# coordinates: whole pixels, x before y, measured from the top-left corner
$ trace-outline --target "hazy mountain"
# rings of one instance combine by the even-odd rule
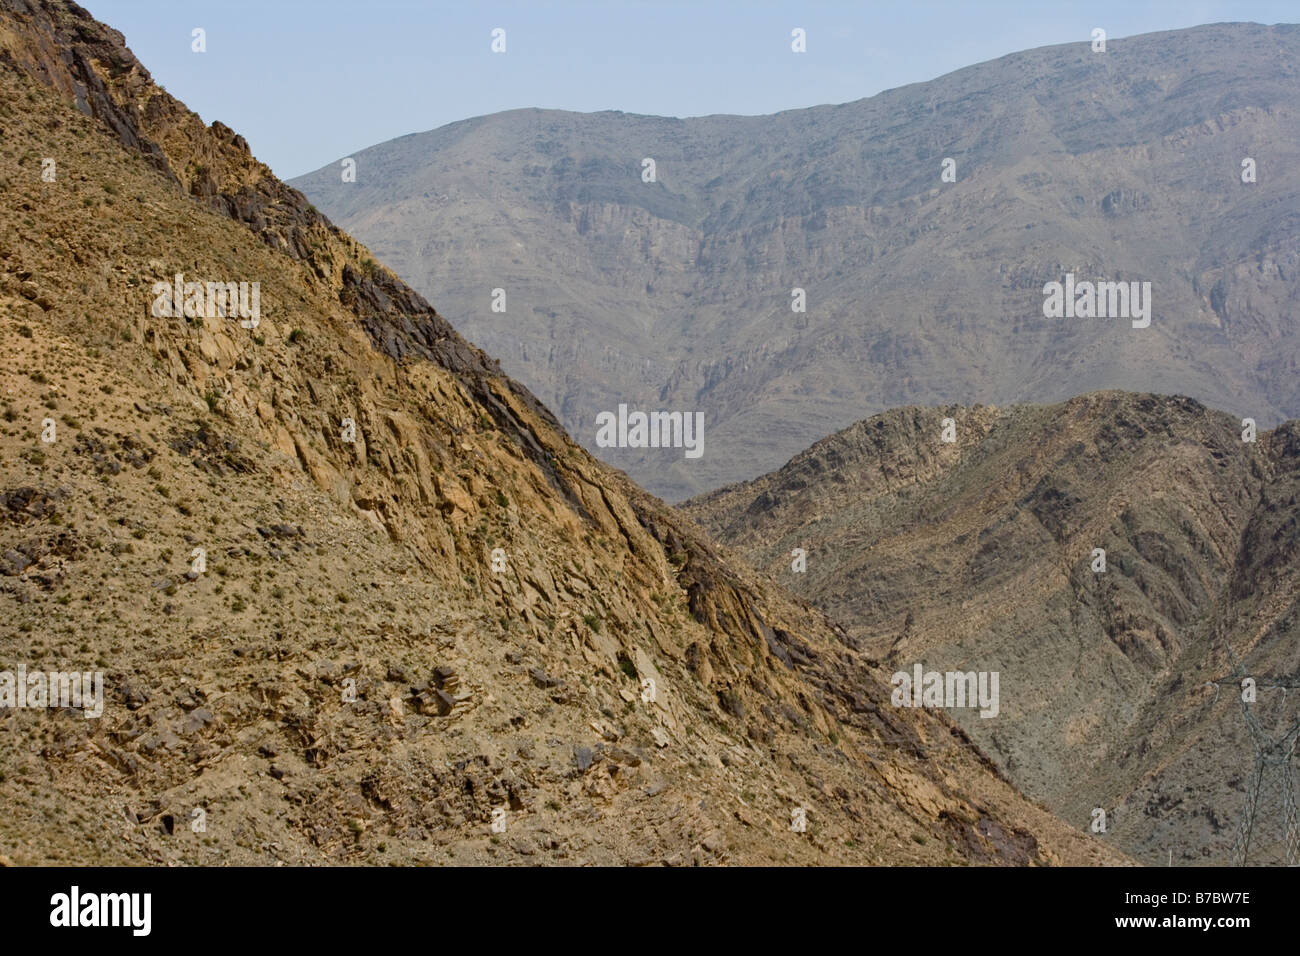
[[[1107,839],[1143,861],[1229,862],[1246,807],[1257,753],[1242,713],[1239,677],[1252,676],[1260,687],[1254,713],[1271,740],[1295,726],[1300,710],[1279,685],[1300,685],[1300,423],[1290,422],[1247,443],[1239,420],[1186,399],[1112,392],[1091,394],[1054,406],[904,408],[873,417],[813,445],[775,473],[694,499],[683,508],[748,559],[827,611],[890,670],[999,671],[1000,711],[994,719],[956,708],[952,716],[1019,786],[1074,825],[1087,827],[1095,807],[1108,812]],[[1248,862],[1281,862],[1286,806],[1270,775]],[[943,418],[954,419],[956,443],[943,443]],[[806,572],[796,573],[791,553],[806,550]]]
[[[1268,425],[1300,414],[1300,280],[1300,27],[1226,24],[1112,40],[1103,54],[1080,42],[1019,53],[855,102],[757,117],[711,116],[686,120],[623,114],[520,110],[473,119],[357,151],[355,182],[344,182],[339,160],[294,182],[315,204],[359,237],[550,406],[578,441],[670,501],[774,469],[811,441],[885,408],[909,404],[1056,401],[1100,387],[1186,394]],[[704,456],[690,461],[679,450],[597,450],[595,416],[623,402],[631,409],[699,410],[706,416]],[[1140,330],[1124,319],[1044,318],[1044,285],[1069,273],[1084,281],[1151,281],[1151,325]],[[807,314],[791,312],[795,287],[806,290]],[[491,312],[493,289],[506,291],[506,313]],[[954,159],[956,182],[941,182],[944,158]],[[654,159],[657,182],[642,182],[644,158]],[[1255,161],[1256,183],[1241,182],[1246,157]]]
[[[0,0],[0,333],[3,337],[0,491],[0,655],[7,669],[102,671],[105,699],[97,720],[67,707],[6,707],[0,743],[0,844],[15,863],[575,863],[1121,862],[1125,858],[1057,821],[1018,793],[944,716],[890,709],[886,675],[819,612],[720,554],[687,522],[572,443],[546,409],[465,342],[428,304],[270,174],[229,126],[205,124],[153,82],[116,34],[70,2]],[[243,298],[250,327],[222,314],[170,315],[157,302],[179,273],[183,282],[258,282],[260,308]],[[791,830],[791,811],[807,810],[807,833]]]

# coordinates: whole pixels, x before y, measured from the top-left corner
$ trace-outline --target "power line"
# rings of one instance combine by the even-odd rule
[[[1231,856],[1232,865],[1245,866],[1250,862],[1253,854],[1256,865],[1268,865],[1279,855],[1285,866],[1300,866],[1300,814],[1297,809],[1292,758],[1300,741],[1300,719],[1275,739],[1264,730],[1245,693],[1240,693],[1242,714],[1256,751],[1254,764],[1246,794],[1246,804]],[[1216,685],[1216,700],[1218,684],[1232,682],[1240,687],[1248,677],[1225,637],[1223,643],[1232,666],[1232,675],[1209,682]],[[1284,704],[1286,691],[1300,687],[1300,680],[1288,678],[1255,685],[1256,689],[1282,689]],[[1268,837],[1278,829],[1277,822],[1270,830],[1264,822],[1280,820],[1282,838],[1269,843]]]

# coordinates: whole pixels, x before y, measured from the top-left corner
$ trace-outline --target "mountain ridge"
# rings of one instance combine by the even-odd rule
[[[1300,188],[1293,176],[1300,121],[1290,104],[1300,98],[1300,28],[1227,23],[1110,40],[1105,54],[1093,54],[1087,41],[1023,51],[861,100],[755,117],[655,118],[526,110],[495,114],[358,151],[358,181],[343,183],[337,163],[294,180],[318,205],[372,244],[395,269],[420,289],[435,289],[457,323],[541,397],[585,447],[671,501],[777,468],[808,441],[886,408],[913,404],[1051,401],[1106,388],[1190,395],[1269,425],[1300,414],[1293,315],[1296,262],[1290,239],[1300,221]],[[703,410],[716,452],[689,464],[644,450],[596,448],[594,416],[623,402],[645,408]],[[1068,323],[1043,319],[1041,289],[1071,271],[1089,279],[1153,281],[1155,324],[1141,333],[1101,320]],[[808,313],[791,313],[791,289],[806,290]],[[1256,183],[1240,182],[1243,156],[1259,164]],[[657,183],[640,181],[644,157],[656,159]],[[492,289],[509,295],[506,314],[491,312]],[[945,157],[956,160],[956,182],[940,180]]]
[[[903,672],[919,661],[929,667],[1001,671],[1002,705],[996,721],[955,710],[954,718],[1018,785],[1067,820],[1083,827],[1096,807],[1111,817],[1108,840],[1145,863],[1159,864],[1170,850],[1184,862],[1231,862],[1256,754],[1233,687],[1246,676],[1272,686],[1295,675],[1300,584],[1295,561],[1300,514],[1295,482],[1298,423],[1293,420],[1245,442],[1243,423],[1188,398],[1102,391],[1050,406],[905,408],[871,417],[817,443],[772,474],[691,500],[682,509],[706,530],[840,620],[865,651]],[[1260,692],[1258,721],[1276,730],[1295,718],[1284,691]],[[1251,862],[1282,862],[1277,819],[1269,816]],[[792,572],[791,551],[806,551],[806,572]],[[943,443],[943,420],[953,420],[956,442]]]
[[[29,668],[92,667],[104,673],[104,715],[89,721],[69,707],[12,709],[0,744],[6,861],[21,864],[631,864],[824,863],[1127,864],[1132,860],[1062,824],[1015,789],[944,714],[892,712],[878,663],[858,652],[835,623],[716,548],[687,521],[573,444],[546,408],[465,341],[430,305],[253,158],[241,136],[220,122],[209,126],[157,86],[115,33],[72,2],[0,0],[0,218],[0,332],[4,337],[0,477],[0,654]],[[183,279],[259,283],[260,315],[158,314],[152,285]],[[806,831],[790,826],[794,809],[806,810]]]

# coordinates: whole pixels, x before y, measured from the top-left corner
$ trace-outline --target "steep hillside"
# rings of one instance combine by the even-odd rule
[[[776,469],[810,441],[876,412],[907,404],[1055,401],[1104,387],[1185,394],[1269,425],[1300,414],[1299,282],[1300,178],[1300,27],[1222,24],[1109,41],[1105,53],[1093,53],[1088,40],[1019,53],[855,102],[755,117],[674,118],[520,110],[473,119],[359,150],[355,182],[344,182],[339,160],[293,182],[316,204],[366,243],[552,408],[578,442],[670,501]],[[701,410],[706,422],[705,454],[697,460],[634,449],[597,449],[595,416],[623,403],[634,409]],[[1086,281],[1150,281],[1151,326],[1135,330],[1127,319],[1044,319],[1044,286],[1070,273]],[[807,313],[791,312],[795,287],[806,292]],[[1255,161],[1256,183],[1241,182],[1244,158]],[[494,288],[506,293],[506,313],[492,312]],[[654,159],[656,182],[642,182],[645,158]],[[955,162],[955,182],[942,181],[944,159]]]
[[[1111,392],[1090,394],[1056,406],[905,408],[868,419],[814,445],[773,474],[690,501],[684,509],[719,538],[825,610],[887,667],[999,671],[1002,703],[996,720],[954,709],[954,718],[1018,785],[1077,826],[1087,826],[1094,808],[1107,809],[1110,839],[1140,859],[1228,862],[1243,814],[1256,754],[1241,711],[1239,677],[1253,676],[1261,687],[1255,713],[1275,736],[1296,722],[1297,710],[1279,686],[1300,676],[1300,569],[1297,565],[1297,422],[1245,442],[1241,422],[1189,399]],[[1280,861],[1280,806],[1263,813],[1251,863]],[[806,549],[806,572],[793,572],[791,551]],[[944,418],[953,419],[956,442],[942,442]]]
[[[0,850],[13,863],[1116,863],[1125,859],[1025,800],[945,717],[892,711],[884,672],[820,613],[719,553],[686,522],[573,444],[547,410],[459,336],[429,305],[258,163],[233,129],[203,122],[155,84],[116,34],[70,2],[0,0],[0,398],[0,603],[0,661],[7,670],[103,672],[103,715],[36,703],[0,711]],[[167,316],[157,299],[179,273],[185,282],[258,282],[260,310]],[[789,826],[796,809],[807,811],[806,833]]]

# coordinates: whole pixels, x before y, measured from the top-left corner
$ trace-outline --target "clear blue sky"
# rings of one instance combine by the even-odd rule
[[[1223,21],[1294,22],[1300,19],[1300,0],[993,0],[845,0],[841,2],[770,2],[766,0],[536,0],[528,3],[415,0],[80,0],[95,16],[124,33],[131,48],[159,82],[209,122],[219,119],[245,136],[256,155],[284,179],[302,174],[372,144],[467,118],[522,106],[683,116],[728,113],[756,114],[857,99],[1023,49],[1066,42],[1086,42],[1093,27],[1103,27],[1111,38]],[[795,26],[807,30],[807,54],[792,54],[790,35]],[[491,30],[506,29],[507,53],[491,53]],[[207,53],[191,52],[192,28],[206,29]]]

